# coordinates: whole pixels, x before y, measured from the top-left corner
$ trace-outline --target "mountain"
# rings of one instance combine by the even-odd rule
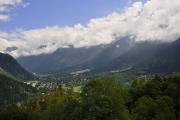
[[[174,42],[166,46],[166,47],[159,51],[153,56],[148,60],[147,61],[143,61],[145,62],[139,65],[143,67],[144,67],[148,73],[169,73],[176,72],[180,71],[180,53],[179,55],[180,47],[180,39],[179,39]]]
[[[0,106],[14,103],[25,100],[30,97],[36,93],[36,89],[23,83],[22,81],[28,80],[34,78],[34,76],[32,75],[23,68],[21,66],[14,58],[7,54],[0,53]]]
[[[133,47],[127,52],[123,55],[118,58],[113,60],[107,64],[100,68],[97,68],[96,71],[101,71],[122,70],[127,70],[132,71],[136,73],[142,73],[142,72],[146,74],[155,74],[157,73],[166,74],[180,71],[180,53],[179,55],[180,47],[180,39],[177,40],[173,42],[163,42],[165,43],[159,42],[141,42],[137,44]]]
[[[85,48],[76,48],[72,47],[59,49],[53,53],[34,56],[21,57],[17,59],[20,64],[28,70],[32,72],[43,74],[56,73],[63,73],[88,72],[95,73],[113,71],[120,71],[133,70],[134,72],[157,73],[167,73],[177,71],[179,71],[180,65],[180,56],[178,52],[180,49],[180,39],[173,42],[148,41],[136,42],[127,38],[123,38],[125,39],[118,40],[110,44],[106,45],[102,45]]]
[[[25,84],[18,81],[17,81],[10,76],[8,76],[6,72],[1,69],[0,72],[0,105],[5,105],[10,104],[21,101],[25,100],[29,97],[35,93],[36,93],[36,89],[29,86]]]
[[[52,73],[65,70],[67,68],[78,65],[78,64],[82,64],[92,60],[94,56],[95,56],[104,49],[103,47],[99,46],[95,47],[87,48],[76,48],[72,47],[68,48],[62,48],[57,50],[53,53],[48,54],[44,54],[36,56],[21,57],[17,59],[18,62],[29,71],[35,73],[45,74]]]
[[[34,76],[25,70],[13,57],[7,54],[0,53],[0,68],[2,69],[11,75],[20,80],[28,80],[34,78]]]
[[[131,40],[127,38],[125,38],[120,40],[119,40],[110,44],[106,46],[106,49],[105,49],[99,54],[89,63],[91,68],[92,68],[92,71],[96,69],[106,65],[108,64],[115,59],[116,59],[122,56],[127,52],[132,49],[135,44],[135,41]]]
[[[158,41],[154,42],[148,41],[144,41],[146,42],[137,42],[131,49],[121,56],[113,60],[106,64],[105,64],[101,67],[96,68],[95,72],[100,72],[107,71],[118,70],[122,71],[120,70],[132,69],[136,67],[140,64],[152,58],[158,52],[165,48],[170,44],[168,43],[163,43]],[[139,65],[138,67],[140,67]]]
[[[44,54],[35,56],[29,56],[21,57],[17,58],[17,61],[30,72],[43,74],[56,73],[72,72],[77,70],[88,69],[93,69],[97,67],[98,65],[102,65],[122,55],[128,50],[129,50],[133,43],[134,42],[126,38],[123,39],[107,45],[100,45],[91,47],[73,48],[75,47],[71,46],[68,48],[61,48],[52,53],[48,54]]]

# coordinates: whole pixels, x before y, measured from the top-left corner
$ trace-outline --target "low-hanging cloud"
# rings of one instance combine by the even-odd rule
[[[14,32],[15,33],[0,33],[0,51],[5,51],[9,47],[17,47],[18,49],[8,52],[14,56],[29,55],[36,55],[44,53],[49,53],[54,51],[59,48],[68,47],[66,46],[72,45],[75,47],[87,47],[102,44],[106,44],[110,43],[118,38],[129,36],[129,37],[138,41],[150,40],[173,41],[180,37],[180,0],[150,0],[144,3],[142,2],[135,2],[129,7],[127,7],[122,13],[115,12],[105,17],[93,19],[91,19],[87,25],[83,25],[79,24],[75,25],[72,27],[67,26],[63,27],[56,26],[30,30]]]

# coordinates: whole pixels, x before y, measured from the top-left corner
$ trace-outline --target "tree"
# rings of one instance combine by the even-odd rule
[[[28,120],[28,113],[22,109],[15,105],[12,105],[5,108],[5,109],[1,111],[0,115],[0,119],[5,120]]]
[[[134,120],[151,120],[155,117],[155,113],[156,111],[157,105],[155,101],[156,100],[154,100],[150,97],[142,96],[144,97],[139,98],[139,100],[137,102],[135,107],[132,111],[133,116]]]
[[[155,116],[155,120],[176,120],[176,118],[174,106],[173,99],[171,97],[165,96],[163,96],[161,97],[156,100],[157,104],[156,114]]]
[[[125,104],[125,100],[128,95],[125,93],[127,92],[121,85],[114,81],[104,80],[92,80],[94,81],[90,81],[87,85],[84,86],[82,93],[82,99],[83,119],[88,120],[129,120],[130,118],[130,116],[128,111],[126,108]]]

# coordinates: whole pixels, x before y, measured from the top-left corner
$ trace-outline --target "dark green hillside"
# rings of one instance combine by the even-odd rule
[[[1,72],[0,75],[0,105],[12,104],[13,103],[20,101],[25,100],[36,92],[36,89],[32,88],[33,87],[28,86],[25,84],[17,81],[12,78],[13,77],[8,76],[5,74]]]
[[[0,53],[0,68],[4,70],[13,76],[20,80],[28,80],[33,78],[33,75],[28,72],[23,68],[22,68],[20,64],[18,64],[18,63],[14,58],[7,54]]]

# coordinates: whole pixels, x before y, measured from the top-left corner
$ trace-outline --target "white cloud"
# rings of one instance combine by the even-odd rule
[[[0,4],[1,6],[6,5],[15,5],[20,4],[24,1],[22,0],[0,0]]]
[[[10,12],[12,8],[17,5],[22,4],[23,4],[23,0],[0,0],[0,22],[5,22],[9,20],[10,19],[10,15],[8,14],[9,10]]]
[[[56,26],[44,28],[22,31],[11,33],[3,33],[3,35],[0,34],[0,42],[4,44],[0,46],[0,51],[4,51],[8,47],[13,46],[17,46],[18,50],[9,53],[15,56],[26,55],[35,55],[45,53],[49,53],[54,51],[59,48],[65,47],[69,45],[74,45],[74,47],[82,47],[95,45],[102,44],[107,44],[115,40],[117,36],[119,38],[129,36],[137,41],[152,40],[173,41],[180,37],[180,0],[150,0],[144,3],[142,2],[135,2],[122,13],[115,12],[105,17],[101,18],[91,19],[88,24],[84,26],[85,25],[78,24],[72,27],[62,27]],[[41,45],[45,46],[39,49]]]
[[[9,16],[7,15],[0,14],[0,21],[4,22],[9,20]]]

